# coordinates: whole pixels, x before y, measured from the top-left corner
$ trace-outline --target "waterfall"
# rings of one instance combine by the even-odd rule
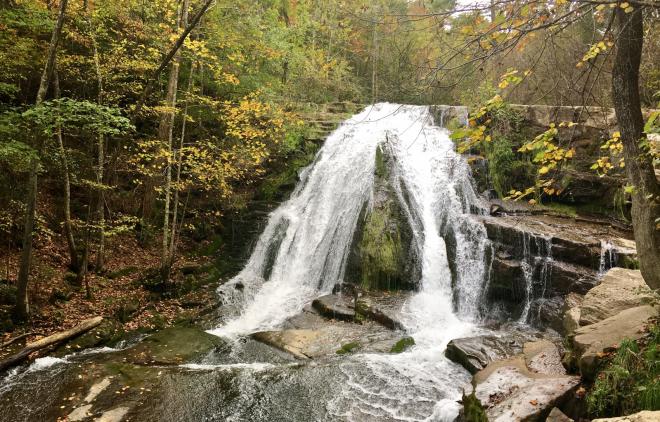
[[[329,136],[312,165],[302,173],[301,180],[289,199],[273,212],[246,266],[236,277],[219,289],[223,302],[237,304],[237,315],[212,332],[219,335],[234,336],[274,328],[299,311],[314,298],[331,291],[334,285],[342,281],[351,242],[363,206],[371,202],[373,191],[376,148],[383,144],[393,156],[397,194],[413,229],[415,246],[420,253],[422,272],[420,291],[413,299],[415,312],[409,313],[411,327],[441,327],[440,321],[455,321],[459,317],[470,320],[476,316],[486,276],[488,243],[484,227],[469,216],[471,212],[485,209],[473,189],[468,167],[463,157],[455,153],[447,131],[435,125],[428,107],[378,104],[369,107],[345,122]]]
[[[401,354],[360,354],[342,359],[341,370],[347,379],[342,388],[328,404],[328,410],[332,415],[349,420],[453,420],[459,411],[457,402],[470,379],[468,372],[443,357],[448,340],[474,332],[473,321],[478,320],[481,300],[488,279],[491,248],[484,226],[472,215],[486,212],[486,208],[474,190],[468,166],[464,158],[456,153],[448,131],[435,125],[430,107],[383,104],[370,106],[345,122],[329,136],[312,165],[303,172],[299,183],[289,199],[273,212],[246,266],[234,279],[219,288],[223,304],[235,304],[236,312],[210,333],[231,338],[263,330],[275,329],[317,297],[332,291],[334,284],[343,282],[352,243],[363,209],[369,210],[374,199],[375,161],[378,146],[389,154],[392,185],[403,213],[412,230],[412,245],[421,266],[417,292],[406,302],[402,310],[402,322],[408,335],[414,337],[416,346]]]

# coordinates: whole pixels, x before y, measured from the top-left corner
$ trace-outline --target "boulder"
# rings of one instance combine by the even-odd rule
[[[537,373],[530,370],[525,363],[528,356],[520,355],[505,361],[493,362],[486,368],[475,375],[475,394],[486,410],[488,420],[501,422],[516,421],[536,421],[548,416],[553,408],[561,405],[573,396],[574,389],[579,385],[579,377],[566,375]]]
[[[348,321],[353,321],[356,315],[352,298],[345,295],[338,295],[333,294],[329,295],[326,295],[316,299],[312,303],[312,307],[316,310],[323,316],[327,318]]]
[[[640,271],[621,268],[613,268],[604,275],[600,284],[586,293],[581,309],[580,318],[580,325],[587,325],[596,323],[617,314],[623,310],[643,305],[650,302],[653,296],[651,291],[645,283],[641,275]]]
[[[492,335],[483,335],[479,336],[462,338],[452,340],[448,343],[445,353],[446,357],[462,366],[473,374],[484,369],[489,364],[494,361],[504,359],[522,352],[522,348],[524,340],[521,337],[512,335],[500,337]]]
[[[546,419],[546,422],[573,422],[574,420],[565,415],[562,411],[555,407],[552,410]]]
[[[401,201],[395,189],[396,175],[389,170],[394,167],[393,158],[386,147],[380,146],[376,150],[374,184],[372,198],[370,204],[364,204],[350,249],[345,276],[345,280],[360,286],[366,290],[414,290],[421,273],[421,267],[413,241],[413,230],[405,211],[405,205]]]
[[[603,353],[614,350],[623,339],[637,340],[644,335],[644,329],[651,319],[657,317],[659,311],[651,306],[645,305],[622,311],[615,315],[596,323],[578,328],[572,340],[573,350],[582,376],[588,379],[593,379]]]
[[[630,415],[626,416],[622,416],[610,418],[605,418],[595,419],[591,422],[655,422],[660,421],[660,411],[650,411],[646,410]]]
[[[525,359],[525,365],[531,372],[552,375],[565,375],[566,371],[561,362],[561,358],[557,346],[548,340],[539,340],[525,343],[523,347],[523,355]]]

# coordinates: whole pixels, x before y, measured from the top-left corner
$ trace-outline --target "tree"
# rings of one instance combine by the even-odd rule
[[[660,226],[660,191],[650,155],[648,141],[644,132],[644,121],[642,116],[639,89],[639,73],[644,36],[643,23],[643,6],[629,12],[619,6],[614,12],[618,34],[616,41],[616,52],[612,76],[612,94],[622,142],[628,183],[633,186],[632,197],[632,215],[636,244],[642,275],[647,284],[654,289],[660,289]]]
[[[577,66],[593,68],[599,73],[602,69],[595,65],[599,56],[608,54],[608,43],[614,46],[616,53],[612,69],[612,98],[617,118],[622,143],[627,177],[632,195],[632,220],[642,275],[649,286],[655,289],[660,289],[660,231],[657,224],[660,219],[660,193],[652,162],[651,151],[645,136],[639,91],[639,73],[644,35],[643,14],[660,11],[660,4],[641,1],[597,1],[577,0],[571,2],[565,0],[529,2],[503,1],[497,2],[498,15],[490,21],[481,15],[492,12],[484,5],[471,6],[462,10],[477,14],[472,26],[459,28],[466,36],[466,40],[461,49],[452,55],[452,60],[474,47],[478,52],[458,68],[474,63],[484,63],[523,47],[531,36],[552,37],[581,21],[585,15],[593,15],[595,21],[605,22],[609,13],[609,23],[598,33],[601,38],[591,46]],[[506,74],[499,88],[504,88],[514,79],[517,84],[524,79],[513,71]],[[559,165],[567,155],[573,155],[569,150],[553,150],[553,156],[560,155],[560,159],[553,162],[550,168]],[[554,127],[533,142],[545,142],[553,136]],[[533,191],[530,188],[517,197],[522,197]],[[548,167],[541,167],[540,173],[548,173]],[[548,186],[538,186],[552,191]],[[441,68],[449,65],[446,60]]]
[[[24,224],[24,230],[22,250],[17,286],[17,302],[15,308],[15,314],[18,319],[23,320],[27,319],[30,314],[28,291],[29,274],[32,256],[32,246],[37,196],[37,180],[39,168],[39,162],[37,157],[32,157],[28,183],[29,187]],[[58,46],[64,22],[68,0],[61,0],[56,24],[53,30],[48,50],[47,59],[41,78],[35,103],[38,107],[44,100],[52,78]]]

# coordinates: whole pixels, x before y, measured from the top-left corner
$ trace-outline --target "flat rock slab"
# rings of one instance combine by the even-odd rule
[[[315,299],[312,303],[312,307],[322,315],[327,318],[348,321],[354,321],[356,314],[352,298],[346,295],[330,294]]]
[[[525,358],[525,363],[528,369],[533,372],[551,375],[565,375],[566,371],[562,363],[558,348],[551,342],[547,340],[540,340],[538,341],[525,343],[523,347],[523,354]]]
[[[641,412],[626,416],[624,416],[609,418],[594,419],[592,422],[656,422],[660,421],[660,411],[641,411]]]
[[[523,232],[540,238],[551,239],[552,245],[552,256],[557,260],[594,269],[598,269],[602,250],[601,241],[609,242],[615,251],[619,260],[636,259],[636,252],[632,238],[632,233],[600,222],[580,219],[546,215],[506,215],[499,217],[483,217],[482,220],[487,230],[489,239],[508,245],[515,245]]]
[[[648,304],[652,299],[652,293],[643,279],[639,270],[632,270],[621,268],[612,268],[604,275],[600,284],[587,292],[581,305],[579,322],[581,326],[593,324],[615,315],[623,310]]]
[[[644,335],[644,329],[652,318],[658,317],[658,310],[652,306],[647,305],[628,309],[594,324],[578,328],[572,341],[574,351],[576,355],[581,374],[588,379],[592,379],[597,368],[601,353],[614,350],[623,339],[637,340]]]
[[[475,387],[475,394],[485,408],[490,421],[506,422],[514,421],[542,420],[544,416],[549,414],[552,408],[560,404],[571,396],[574,389],[580,382],[579,377],[541,374],[532,374],[525,368],[521,358],[508,362],[493,370]]]
[[[371,322],[367,322],[363,324],[356,324],[337,321],[333,322],[328,321],[322,326],[317,325],[313,328],[286,329],[277,331],[265,331],[252,334],[252,338],[282,351],[289,353],[298,359],[316,359],[326,356],[333,356],[346,345],[352,345],[350,352],[359,351],[382,352],[389,352],[401,337],[398,333],[385,328],[378,324]]]

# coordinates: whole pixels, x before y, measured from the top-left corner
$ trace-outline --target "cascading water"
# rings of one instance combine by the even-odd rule
[[[403,307],[403,324],[417,344],[413,349],[400,355],[360,354],[344,360],[340,367],[347,380],[341,391],[327,406],[333,416],[354,420],[453,420],[458,410],[457,402],[470,376],[443,356],[447,341],[471,332],[486,281],[490,248],[484,227],[470,215],[484,210],[472,186],[469,169],[464,159],[457,154],[446,130],[434,125],[428,107],[376,104],[348,120],[328,138],[312,166],[306,170],[290,199],[273,212],[245,268],[219,291],[224,303],[236,303],[238,312],[211,333],[231,338],[277,327],[316,297],[330,292],[335,284],[342,281],[355,230],[363,207],[372,200],[376,150],[381,144],[392,154],[396,193],[412,228],[414,245],[420,258],[421,274],[419,289]]]
[[[518,322],[525,323],[529,322],[529,315],[533,301],[539,299],[543,299],[551,275],[552,265],[552,242],[551,238],[538,237],[526,232],[522,232],[523,256],[521,262],[521,266],[525,283],[525,302]],[[536,290],[540,290],[540,296],[535,298],[534,294]],[[535,283],[539,288],[535,289]],[[532,252],[532,246],[534,247],[534,252]],[[532,240],[535,244],[531,245]]]

